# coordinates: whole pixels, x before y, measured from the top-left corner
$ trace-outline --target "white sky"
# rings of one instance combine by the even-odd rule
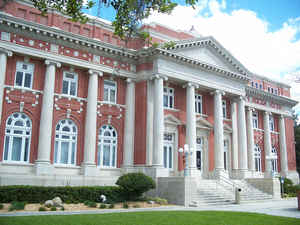
[[[298,18],[290,19],[284,23],[280,29],[271,32],[269,28],[269,22],[257,17],[255,12],[243,9],[234,10],[230,13],[225,11],[226,7],[226,1],[224,0],[220,4],[215,0],[203,0],[197,5],[195,10],[191,7],[178,5],[170,15],[154,13],[145,21],[146,23],[155,22],[177,29],[184,30],[189,30],[193,25],[198,32],[204,36],[213,36],[245,66],[252,72],[269,77],[269,78],[283,81],[292,86],[292,95],[294,99],[300,101],[300,83],[295,83],[294,78],[298,75],[300,79],[300,39],[296,37],[300,32],[300,15]],[[296,106],[297,110],[300,114],[300,106]]]

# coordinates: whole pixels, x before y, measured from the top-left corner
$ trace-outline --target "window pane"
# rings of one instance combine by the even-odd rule
[[[68,162],[68,154],[69,146],[69,142],[61,142],[61,158],[60,163],[67,164]]]
[[[72,143],[72,151],[71,160],[71,164],[74,164],[75,162],[75,151],[76,151],[75,147],[75,143]]]
[[[164,107],[168,107],[168,96],[164,95],[163,97],[163,101]]]
[[[115,154],[116,150],[115,152],[115,146],[113,146],[112,149],[113,149],[112,156],[112,167],[116,167],[115,166],[116,152]]]
[[[20,126],[20,127],[24,126],[24,123],[23,122],[19,120],[20,121],[16,121],[15,124],[15,126]]]
[[[99,165],[101,165],[101,156],[100,158],[101,152],[101,145],[98,145],[97,159],[98,166]]]
[[[168,147],[164,146],[164,168],[167,168],[167,148]]]
[[[103,165],[106,166],[110,166],[110,147],[108,145],[104,145],[103,148]]]
[[[4,160],[8,160],[8,156],[9,142],[10,139],[9,136],[6,136],[5,139],[5,146],[4,150],[5,148],[4,153]]]
[[[22,134],[23,132],[19,130],[14,130],[14,134]]]
[[[69,139],[71,138],[67,135],[62,135],[62,139]]]
[[[109,100],[108,97],[108,89],[105,88],[104,91],[104,101],[108,101]]]
[[[169,147],[169,168],[173,168],[172,163],[173,159],[172,161],[172,147]]]
[[[74,74],[66,73],[65,76],[67,78],[74,79]]]
[[[173,97],[169,96],[171,97],[169,97],[170,101],[169,107],[172,108],[173,108]]]
[[[25,162],[28,161],[29,154],[28,156],[29,150],[29,138],[26,138],[25,141],[25,145],[24,160]]]
[[[25,75],[25,80],[24,87],[31,88],[31,74],[27,73]]]
[[[115,90],[111,90],[110,97],[110,102],[115,103],[116,101],[116,94]]]
[[[16,77],[16,86],[22,86],[23,73],[21,72],[17,72]]]
[[[104,86],[112,88],[115,88],[115,84],[116,83],[105,80],[104,82]]]
[[[58,141],[55,141],[55,147],[54,152],[55,150],[54,157],[54,162],[57,163],[59,162],[57,161],[58,155]]]
[[[76,82],[71,82],[71,86],[70,95],[75,96],[76,96]]]
[[[64,126],[62,129],[62,131],[69,132],[70,132],[70,128],[68,126]]]
[[[15,161],[20,161],[21,153],[22,142],[22,138],[20,137],[13,137],[12,152],[12,160]]]
[[[67,81],[63,81],[63,86],[62,93],[64,94],[68,94],[68,82]]]

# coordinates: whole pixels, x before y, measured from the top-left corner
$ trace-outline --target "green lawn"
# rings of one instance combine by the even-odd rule
[[[180,225],[295,225],[300,224],[300,219],[273,216],[251,213],[228,212],[212,211],[175,211],[163,212],[142,212],[103,214],[80,215],[52,216],[39,216],[17,217],[0,217],[0,225],[105,225]]]

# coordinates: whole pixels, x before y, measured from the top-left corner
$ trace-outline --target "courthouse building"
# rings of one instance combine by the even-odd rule
[[[259,179],[263,180],[282,175],[298,182],[296,167],[292,107],[298,103],[290,98],[290,86],[253,73],[246,68],[215,39],[198,35],[193,30],[186,32],[173,30],[158,24],[145,25],[141,28],[148,32],[155,42],[175,41],[175,46],[168,48],[151,48],[148,43],[135,38],[126,43],[114,36],[112,24],[99,18],[92,18],[85,24],[75,23],[53,9],[44,17],[28,1],[16,0],[8,2],[0,13],[0,185],[24,184],[37,185],[112,185],[120,175],[132,171],[141,171],[156,178],[163,177],[182,177],[186,159],[178,150],[186,144],[194,151],[190,160],[190,172],[198,181],[223,177],[229,180]]]

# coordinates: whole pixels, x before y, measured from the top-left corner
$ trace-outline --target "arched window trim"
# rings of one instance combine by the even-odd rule
[[[30,155],[31,134],[32,132],[32,123],[30,118],[24,113],[18,112],[14,112],[16,113],[13,113],[8,117],[6,121],[4,141],[3,160],[4,162],[19,163],[29,163]],[[13,154],[13,147],[17,142],[17,140],[21,140],[21,148],[19,151],[19,155],[18,153],[15,157],[11,154]],[[23,122],[24,126],[15,125],[19,122]],[[19,158],[19,160],[16,159]]]
[[[258,144],[256,144],[254,148],[254,154],[255,170],[257,172],[262,172],[262,167],[261,154],[261,150]]]
[[[112,126],[108,124],[105,124],[100,127],[98,135],[97,160],[97,166],[103,168],[117,168],[117,164],[118,142],[118,137],[117,130]],[[105,146],[106,147],[106,151],[109,151],[109,154],[108,159],[105,160],[103,152]]]
[[[74,166],[76,165],[77,153],[77,140],[78,130],[76,125],[73,120],[69,119],[61,119],[57,124],[55,128],[55,134],[54,155],[54,164],[59,165],[69,165]],[[67,151],[67,158],[61,159],[62,154],[62,144],[65,144],[68,150]],[[69,128],[69,131],[65,130]]]

